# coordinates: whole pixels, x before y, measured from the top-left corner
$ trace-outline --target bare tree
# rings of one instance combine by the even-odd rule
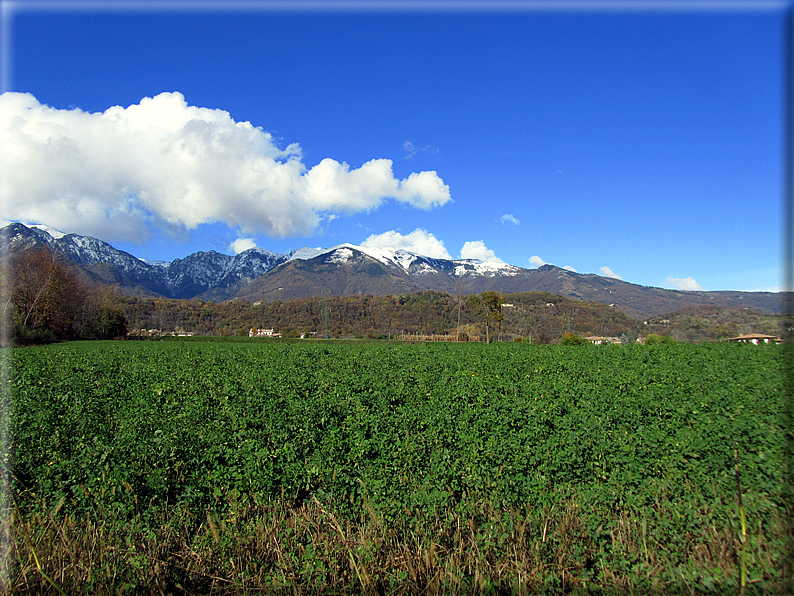
[[[82,285],[68,266],[62,263],[53,251],[42,249],[17,255],[11,262],[11,271],[6,308],[9,312],[16,338],[65,339],[72,335],[73,325],[82,307],[84,292]]]

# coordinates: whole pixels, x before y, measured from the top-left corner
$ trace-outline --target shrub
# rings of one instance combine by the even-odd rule
[[[673,344],[676,343],[674,339],[670,337],[666,336],[662,336],[657,334],[649,334],[646,338],[644,343],[647,345]]]
[[[587,341],[571,332],[566,332],[563,336],[561,341],[561,345],[583,345]]]

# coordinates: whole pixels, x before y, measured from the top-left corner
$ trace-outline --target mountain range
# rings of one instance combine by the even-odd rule
[[[358,294],[389,295],[434,290],[457,294],[472,294],[492,290],[506,293],[542,291],[572,298],[608,304],[636,318],[644,318],[698,305],[742,307],[769,314],[784,313],[785,305],[783,293],[723,291],[682,291],[643,286],[593,274],[580,274],[550,265],[526,269],[504,263],[467,259],[448,260],[427,257],[402,249],[386,249],[344,244],[325,249],[301,248],[286,254],[278,254],[262,248],[252,248],[232,256],[213,251],[199,252],[170,262],[142,260],[99,239],[56,231],[52,228],[12,223],[0,229],[0,254],[14,254],[40,247],[46,247],[64,256],[94,282],[117,287],[122,294],[178,299],[272,301],[323,295],[345,296]]]

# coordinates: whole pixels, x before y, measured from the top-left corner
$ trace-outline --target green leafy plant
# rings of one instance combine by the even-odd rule
[[[783,492],[786,447],[783,423],[786,346],[764,345],[750,351],[734,344],[626,345],[586,349],[506,343],[279,342],[200,340],[162,342],[80,342],[11,350],[11,439],[4,455],[18,512],[13,521],[17,590],[34,585],[50,591],[46,576],[67,593],[84,585],[108,592],[127,584],[140,591],[238,591],[274,588],[289,590],[388,590],[406,586],[411,594],[451,585],[456,590],[546,590],[726,591],[741,584],[741,557],[735,557],[737,484],[730,471],[735,450],[742,451],[741,494],[747,530],[746,565],[761,577],[746,582],[746,589],[773,592],[781,586],[786,524]]]

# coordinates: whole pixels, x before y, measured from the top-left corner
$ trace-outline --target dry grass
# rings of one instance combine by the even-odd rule
[[[737,535],[724,528],[710,527],[670,544],[657,540],[652,522],[622,514],[603,520],[596,531],[587,531],[593,522],[574,502],[548,511],[499,511],[487,506],[465,518],[452,511],[430,517],[409,513],[396,520],[381,519],[375,509],[366,502],[358,519],[337,517],[331,505],[312,499],[299,506],[286,502],[264,503],[232,494],[217,509],[205,511],[174,510],[170,515],[137,513],[132,520],[116,518],[111,510],[82,516],[66,512],[62,502],[49,507],[44,504],[23,514],[16,508],[2,529],[11,533],[4,547],[10,571],[8,594],[113,594],[136,593],[169,594],[238,594],[261,593],[312,594],[461,594],[666,593],[736,593],[738,585]],[[770,545],[781,543],[784,519],[770,527],[751,528],[748,565],[751,575],[748,591],[782,592],[775,570],[778,556]]]

